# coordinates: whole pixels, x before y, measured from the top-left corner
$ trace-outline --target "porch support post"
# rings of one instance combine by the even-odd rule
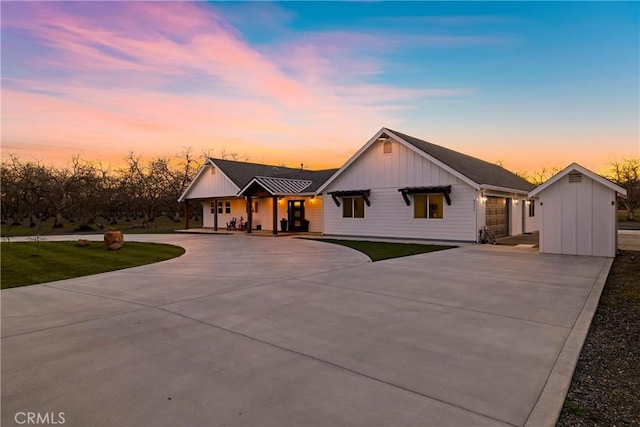
[[[218,231],[218,200],[214,198],[212,204],[213,202],[214,218],[214,231]]]
[[[247,216],[247,227],[246,232],[251,234],[252,230],[252,198],[251,194],[246,196]]]
[[[273,222],[273,235],[277,235],[278,233],[277,229],[278,219],[278,196],[274,196],[272,197],[273,203],[272,201],[273,206],[272,210]]]
[[[185,200],[185,222],[185,229],[189,229],[189,200]]]

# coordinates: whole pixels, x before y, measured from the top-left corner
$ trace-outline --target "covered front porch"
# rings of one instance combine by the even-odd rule
[[[203,225],[202,230],[221,233],[240,232],[278,235],[283,232],[292,233],[322,233],[322,197],[311,194],[278,194],[274,195],[260,191],[250,193],[242,196],[235,196],[216,198],[203,202]],[[185,223],[185,230],[190,231],[195,230],[190,228]],[[231,226],[235,220],[235,227]]]
[[[272,235],[277,235],[279,230],[283,232],[297,232],[322,231],[322,208],[319,197],[312,193],[304,191],[313,183],[308,180],[256,176],[237,194],[246,198],[247,213],[246,232],[251,234],[254,230],[271,229]],[[314,219],[313,229],[310,227]],[[264,208],[260,210],[260,203]]]

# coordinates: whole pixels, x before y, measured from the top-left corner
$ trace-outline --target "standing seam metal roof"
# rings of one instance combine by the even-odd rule
[[[312,184],[312,181],[308,180],[291,179],[287,178],[269,177],[257,176],[252,181],[259,184],[270,193],[273,195],[278,195],[297,194],[302,192]]]

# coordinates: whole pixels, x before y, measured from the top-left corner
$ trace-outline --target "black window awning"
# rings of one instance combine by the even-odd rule
[[[327,194],[331,195],[333,200],[338,207],[340,206],[339,198],[344,197],[350,197],[359,196],[363,197],[364,201],[368,207],[370,204],[369,198],[370,194],[370,190],[350,190],[348,191],[338,191],[328,192]]]
[[[443,194],[446,201],[447,205],[451,205],[451,200],[450,196],[451,190],[451,185],[446,186],[440,186],[418,187],[409,187],[398,189],[399,193],[400,191],[407,206],[410,206],[410,200],[408,195],[421,194]]]

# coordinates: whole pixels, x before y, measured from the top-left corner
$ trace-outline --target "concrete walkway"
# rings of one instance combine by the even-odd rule
[[[456,249],[373,263],[360,253],[341,246],[292,238],[273,239],[218,235],[134,235],[124,239],[173,243],[187,247],[185,256],[162,263],[88,277],[2,291],[2,426],[16,425],[17,412],[64,413],[65,426],[392,426],[526,426],[554,425],[576,362],[611,263],[610,259],[537,254],[537,250],[474,244]]]

